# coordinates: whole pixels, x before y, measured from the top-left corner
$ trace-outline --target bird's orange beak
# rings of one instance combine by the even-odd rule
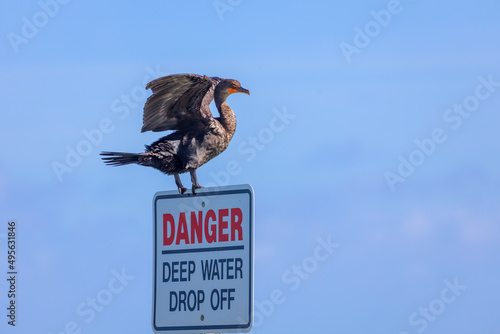
[[[248,91],[247,89],[240,87],[236,87],[238,88],[229,88],[228,91],[230,94],[236,93],[240,92],[238,93],[244,93],[250,95],[249,89]]]

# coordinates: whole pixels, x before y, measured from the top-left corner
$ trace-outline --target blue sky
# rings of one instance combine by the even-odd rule
[[[15,330],[6,324],[6,279],[1,279],[1,332],[151,333],[152,231],[151,203],[155,192],[176,189],[173,178],[140,166],[113,168],[104,165],[97,154],[104,150],[139,152],[162,134],[140,133],[143,105],[148,95],[143,85],[158,76],[176,73],[194,73],[237,79],[252,95],[232,95],[228,100],[238,119],[237,131],[227,151],[197,170],[200,184],[252,184],[256,194],[255,287],[256,316],[253,333],[297,332],[374,333],[498,333],[500,210],[499,134],[500,84],[499,4],[495,1],[447,1],[409,0],[330,2],[217,0],[202,2],[95,2],[44,0],[1,3],[0,18],[0,133],[0,248],[6,259],[7,222],[13,218],[18,223],[18,318]],[[91,316],[87,303],[116,281],[117,275],[123,278],[123,289]],[[325,260],[315,259],[315,249],[327,240],[338,245]],[[7,271],[5,259],[1,265],[4,277]],[[237,164],[237,172],[227,166]]]

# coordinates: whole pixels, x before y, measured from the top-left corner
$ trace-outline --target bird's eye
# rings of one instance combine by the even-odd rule
[[[235,88],[234,85],[235,84],[230,84],[230,88]]]

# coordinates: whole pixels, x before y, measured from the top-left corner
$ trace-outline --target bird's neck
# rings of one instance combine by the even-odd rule
[[[235,115],[233,111],[226,102],[225,98],[223,99],[216,99],[216,106],[219,113],[220,114],[219,121],[224,128],[228,133],[230,137],[231,138],[234,133],[236,129],[236,119]]]

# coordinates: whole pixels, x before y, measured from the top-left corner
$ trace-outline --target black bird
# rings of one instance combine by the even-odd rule
[[[107,165],[120,166],[134,163],[155,168],[166,174],[173,175],[180,194],[183,195],[187,189],[182,185],[179,174],[190,171],[193,195],[196,189],[201,188],[197,180],[196,169],[218,155],[226,149],[236,129],[236,116],[225,100],[230,94],[239,92],[249,94],[249,90],[242,88],[237,80],[203,76],[192,74],[177,74],[159,78],[147,84],[146,89],[152,89],[152,94],[147,100],[144,107],[143,124],[141,132],[151,131],[156,132],[170,130],[176,131],[162,138],[147,147],[144,153],[101,152],[102,158]],[[213,117],[209,107],[214,99],[220,117]]]

